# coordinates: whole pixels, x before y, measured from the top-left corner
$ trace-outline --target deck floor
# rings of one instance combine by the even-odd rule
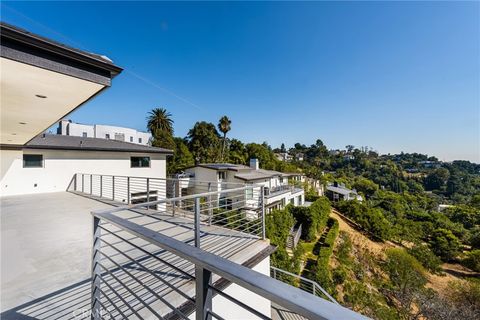
[[[15,197],[1,198],[2,264],[1,296],[2,319],[81,319],[90,317],[90,284],[92,233],[92,218],[89,211],[110,207],[110,204],[69,193],[54,193]],[[102,252],[113,260],[102,259],[102,264],[111,270],[115,263],[122,267],[104,275],[104,281],[111,285],[102,285],[105,294],[101,303],[115,302],[116,308],[108,308],[112,318],[140,318],[151,312],[144,302],[150,302],[156,312],[164,314],[174,306],[182,305],[187,299],[169,286],[173,285],[191,298],[194,294],[194,283],[190,278],[172,267],[176,267],[192,276],[194,272],[193,265],[110,225],[103,226],[114,233],[104,237]],[[246,234],[217,227],[202,226],[201,248],[241,264],[268,247],[268,243]],[[193,220],[182,217],[173,217],[168,213],[153,213],[147,210],[135,212],[127,211],[119,212],[118,215],[161,233],[193,245]],[[143,252],[120,240],[115,234],[129,240],[162,260],[148,256]],[[140,263],[131,262],[125,257],[124,253]],[[120,251],[115,251],[107,242],[114,245]],[[132,275],[140,281],[133,279]]]

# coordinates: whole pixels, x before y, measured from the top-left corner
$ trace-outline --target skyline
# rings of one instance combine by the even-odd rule
[[[435,156],[442,160],[464,159],[480,163],[480,62],[479,3],[242,3],[143,3],[139,6],[127,3],[2,3],[2,20],[80,49],[106,55],[125,69],[106,92],[81,108],[69,117],[76,122],[125,126],[145,131],[147,112],[155,107],[164,107],[172,113],[175,124],[175,135],[184,137],[195,122],[204,120],[216,124],[221,116],[226,115],[232,119],[232,130],[228,136],[247,142],[267,142],[274,148],[283,143],[290,147],[297,142],[310,146],[318,137],[331,149],[340,149],[349,144],[359,147],[368,145],[382,153],[417,152]],[[89,19],[73,19],[74,14]]]

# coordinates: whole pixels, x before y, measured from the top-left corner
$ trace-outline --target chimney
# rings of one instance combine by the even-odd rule
[[[251,158],[253,159],[250,159],[250,168],[252,168],[254,170],[258,170],[259,168],[259,160],[255,158]]]

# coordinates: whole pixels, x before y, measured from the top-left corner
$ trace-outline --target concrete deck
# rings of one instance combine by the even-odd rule
[[[92,234],[92,218],[89,211],[104,208],[109,208],[109,204],[70,193],[53,193],[35,195],[1,198],[1,268],[1,319],[78,319],[89,318],[90,302],[90,279]],[[229,231],[221,228],[204,226],[202,237],[202,249],[212,252],[241,264],[268,247],[268,243],[234,231]],[[188,243],[193,239],[192,220],[164,214],[151,214],[151,209],[148,217],[142,211],[136,212],[124,211],[118,215],[157,231]],[[144,257],[141,263],[192,297],[195,289],[192,281],[175,273],[168,267],[134,249],[126,243],[118,243],[117,247],[136,259]],[[154,284],[156,292],[160,292],[171,303],[178,306],[184,303],[180,296],[135,264],[126,265],[129,260],[104,245],[102,251],[109,252],[116,262],[128,269],[131,274],[141,277],[142,282]],[[194,270],[191,264],[179,260],[167,252],[157,252],[156,255],[192,274]],[[124,288],[119,287],[117,282],[115,286],[132,306],[137,306],[141,315],[144,308],[132,297],[127,296]],[[135,284],[122,270],[116,271],[116,275],[130,285]],[[145,300],[154,302],[146,290],[139,287],[138,292]],[[104,289],[111,298],[118,301],[115,293],[105,287]],[[164,305],[158,301],[155,310],[163,313]],[[149,244],[143,243],[137,238],[134,242],[141,247],[148,248]],[[112,235],[104,239],[112,243],[119,240]],[[131,306],[123,305],[120,310],[128,314]],[[119,231],[119,235],[130,238],[124,231]],[[104,265],[112,267],[108,260],[102,260]],[[104,277],[114,285],[115,278]]]

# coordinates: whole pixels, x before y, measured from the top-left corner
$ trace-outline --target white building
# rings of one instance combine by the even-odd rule
[[[129,128],[105,125],[90,125],[75,123],[70,120],[61,120],[58,125],[57,134],[71,136],[86,137],[108,139],[133,143],[144,145],[148,145],[152,137],[150,133],[138,131],[134,129]]]
[[[266,208],[269,210],[276,209],[283,209],[288,203],[297,206],[304,204],[304,192],[303,188],[294,185],[293,182],[301,182],[304,176],[297,174],[290,174],[282,173],[277,171],[261,169],[259,167],[259,161],[256,159],[250,159],[250,166],[225,163],[201,164],[191,168],[186,169],[186,173],[196,180],[207,181],[213,182],[214,188],[220,188],[226,185],[230,187],[234,184],[247,184],[259,186],[263,186],[265,191]],[[246,195],[248,200],[250,195]]]
[[[166,178],[166,156],[173,153],[169,150],[112,140],[45,134],[37,137],[20,147],[1,149],[2,161],[0,180],[0,191],[2,196],[66,191],[76,173],[84,173],[102,175],[133,176],[137,177]]]
[[[340,184],[336,182],[332,184],[327,185],[325,194],[330,200],[335,201],[339,201],[343,200],[347,201],[352,200],[363,201],[363,197],[357,193],[357,192],[354,188],[353,190],[346,188],[344,184]]]

